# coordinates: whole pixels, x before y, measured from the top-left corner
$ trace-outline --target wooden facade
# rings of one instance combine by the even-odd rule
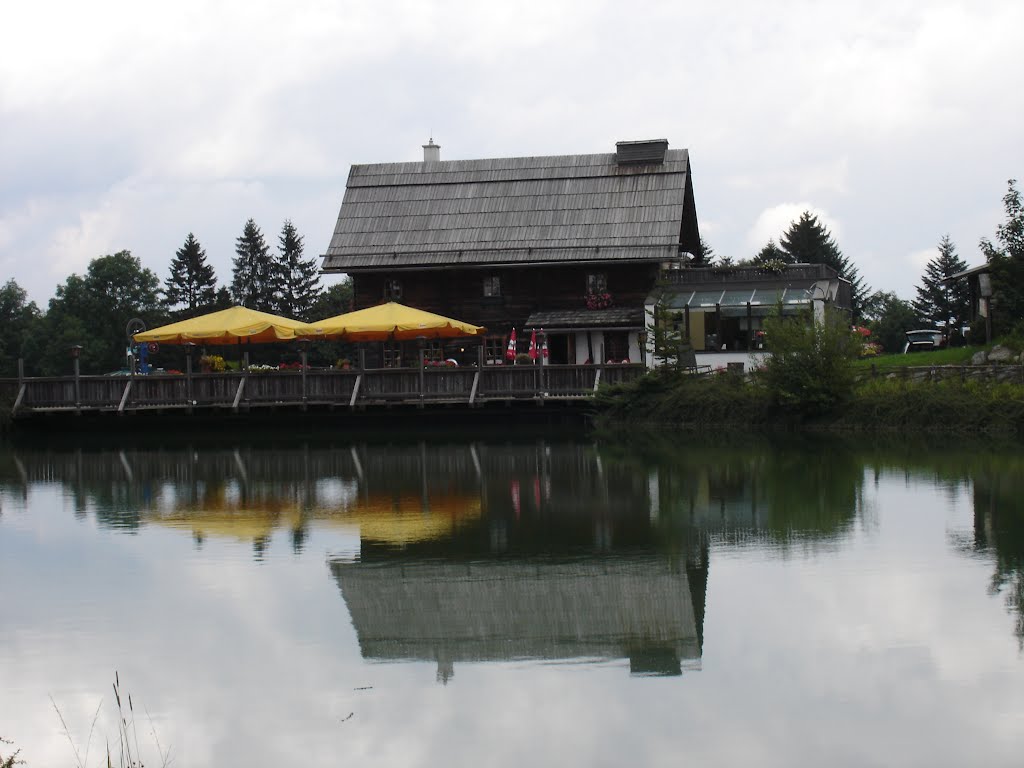
[[[688,261],[700,248],[687,150],[669,150],[667,141],[619,142],[616,153],[458,161],[435,161],[438,148],[431,143],[424,162],[353,166],[331,243],[323,258],[324,273],[346,273],[353,279],[355,310],[392,300],[487,327],[486,362],[501,363],[511,329],[517,329],[519,352],[526,352],[532,330],[547,330],[552,363],[569,365],[590,362],[640,362],[642,357],[643,307],[661,269]],[[433,353],[465,362],[477,356],[455,341]],[[385,364],[410,354],[370,349],[371,364]]]

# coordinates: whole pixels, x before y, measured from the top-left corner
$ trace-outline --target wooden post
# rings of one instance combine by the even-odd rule
[[[419,395],[421,402],[424,398],[425,392],[425,363],[424,359],[425,355],[425,351],[421,344],[418,351],[419,367]]]
[[[485,364],[485,349],[484,342],[481,342],[478,348],[478,368],[483,368]]]
[[[17,372],[19,384],[23,383],[25,377],[24,370],[24,358],[19,358],[17,362]]]
[[[74,386],[74,396],[76,413],[80,413],[80,359],[81,345],[74,345],[70,348],[73,360]]]
[[[365,371],[366,365],[366,355],[364,346],[360,343],[358,350],[358,366],[361,371]]]
[[[309,340],[299,340],[301,352],[301,388],[302,402],[301,409],[306,411],[307,395],[307,368],[308,356],[307,351]]]
[[[187,347],[186,362],[186,396],[188,411],[190,413],[193,405],[193,374],[192,351],[192,347]]]
[[[243,353],[243,357],[242,361],[243,371],[247,373],[249,369],[249,351],[246,349]]]
[[[752,309],[749,300],[746,304],[747,316],[747,349],[752,351],[754,347],[754,333],[752,321]]]

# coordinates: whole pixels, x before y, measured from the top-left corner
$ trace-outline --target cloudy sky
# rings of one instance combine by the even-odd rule
[[[994,236],[1008,179],[1024,173],[1024,100],[1019,63],[1019,32],[1024,26],[1024,4],[1010,0],[849,0],[843,3],[727,0],[718,3],[549,0],[510,3],[342,0],[240,1],[186,0],[160,5],[124,0],[41,0],[5,6],[0,45],[0,281],[13,277],[42,305],[70,272],[83,272],[92,258],[127,248],[165,279],[170,258],[191,230],[201,240],[222,282],[229,280],[235,239],[252,216],[272,243],[288,218],[305,237],[307,255],[320,255],[328,245],[350,164],[422,159],[421,146],[432,134],[445,159],[610,152],[617,140],[663,137],[690,150],[701,233],[720,256],[750,257],[806,208],[818,212],[869,285],[909,297],[939,239],[948,232],[968,263],[979,263],[978,239]]]

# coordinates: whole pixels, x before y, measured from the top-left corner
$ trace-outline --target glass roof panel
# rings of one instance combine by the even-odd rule
[[[751,300],[751,304],[770,305],[779,303],[785,290],[781,288],[759,288],[754,291],[754,295]]]
[[[738,290],[726,290],[720,302],[723,306],[745,306],[751,299],[754,292],[752,288]]]
[[[801,304],[810,303],[811,299],[811,290],[804,288],[786,288],[784,298],[784,303],[789,304]]]
[[[723,290],[716,290],[714,291],[696,291],[689,301],[689,307],[712,307],[719,303],[724,292]]]

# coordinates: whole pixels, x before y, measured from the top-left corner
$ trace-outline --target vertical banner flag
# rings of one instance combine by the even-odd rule
[[[505,356],[510,361],[514,361],[516,352],[516,332],[514,327],[511,332]]]
[[[537,337],[537,333],[535,328],[532,332],[531,337],[529,349],[529,357],[535,362],[538,356]]]

